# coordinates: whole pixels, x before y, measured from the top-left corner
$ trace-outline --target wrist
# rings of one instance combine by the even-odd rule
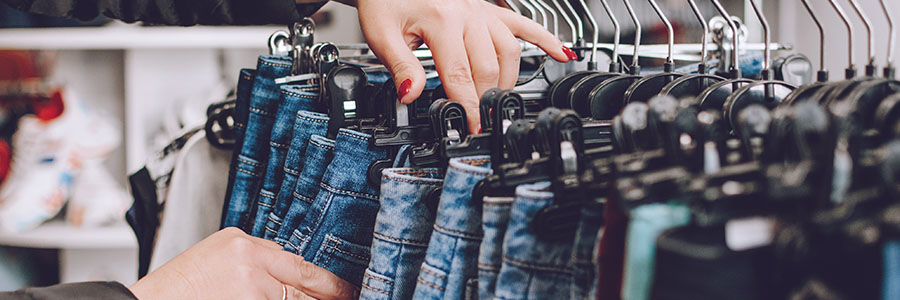
[[[333,1],[337,2],[353,7],[357,7],[357,4],[358,0],[330,0]]]

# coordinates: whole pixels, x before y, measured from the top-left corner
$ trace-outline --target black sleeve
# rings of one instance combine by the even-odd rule
[[[125,286],[117,282],[85,282],[87,283],[64,284],[40,288],[28,288],[12,292],[0,292],[0,299],[9,300],[110,300],[138,300]]]
[[[91,20],[101,15],[131,23],[139,21],[156,24],[189,26],[190,25],[252,25],[275,24],[284,25],[292,23],[312,14],[326,2],[307,4],[296,4],[294,0],[0,0],[17,9],[44,15],[60,17],[72,17],[84,20]]]

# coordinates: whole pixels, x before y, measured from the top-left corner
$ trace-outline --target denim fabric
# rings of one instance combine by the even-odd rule
[[[633,209],[631,213],[631,220],[628,226],[626,241],[625,268],[623,275],[622,298],[630,300],[645,300],[650,298],[654,270],[656,241],[658,236],[666,230],[687,224],[690,220],[690,210],[686,206],[674,204],[648,204]]]
[[[397,168],[384,170],[382,175],[380,206],[376,219],[374,235],[371,248],[371,260],[363,278],[360,299],[412,299],[420,266],[424,260],[435,217],[427,202],[430,193],[443,184],[443,172],[438,169],[419,169]]]
[[[247,120],[249,118],[250,98],[253,84],[257,71],[252,69],[241,69],[236,90],[236,95],[234,114],[233,116],[235,132],[235,146],[232,152],[231,163],[229,170],[228,181],[225,199],[226,203],[223,207],[222,216],[222,220],[223,224],[228,213],[228,200],[230,200],[233,192],[233,188],[237,171],[237,163],[240,152],[239,148],[243,143]],[[224,227],[224,225],[219,226]]]
[[[267,217],[265,233],[263,235],[264,239],[272,240],[276,239],[289,209],[293,204],[295,198],[294,193],[298,179],[303,171],[307,159],[317,160],[325,156],[307,158],[306,154],[309,149],[310,141],[312,136],[317,135],[317,146],[329,145],[332,150],[334,141],[325,141],[323,136],[326,134],[329,117],[324,114],[300,110],[296,115],[293,125],[293,134],[284,163],[283,170],[284,178],[277,196],[273,210]],[[313,188],[317,189],[318,181],[324,172],[320,170],[317,174]],[[326,163],[315,165],[323,171],[330,161],[328,158]],[[305,212],[305,206],[301,206],[299,202],[297,208]],[[319,147],[318,151],[325,152],[326,148]],[[310,199],[316,196],[311,194]],[[294,227],[299,220],[294,223]],[[307,172],[315,172],[311,170]]]
[[[479,299],[493,299],[498,275],[502,264],[502,258],[503,240],[510,217],[510,211],[514,198],[510,197],[483,197],[482,228],[484,237],[479,248],[478,265],[478,277]]]
[[[482,239],[481,216],[481,204],[471,197],[476,184],[492,173],[489,156],[473,156],[471,157],[455,158],[450,160],[438,206],[437,213],[425,260],[422,265],[417,281],[414,299],[478,299],[478,275],[477,264],[479,247]]]
[[[306,147],[304,162],[291,195],[291,201],[282,223],[278,231],[274,241],[281,245],[285,246],[285,250],[291,251],[296,253],[296,244],[292,245],[288,244],[289,239],[294,231],[303,220],[309,208],[318,194],[320,187],[321,180],[328,166],[331,162],[334,156],[335,146],[335,141],[324,137],[320,135],[313,135],[310,138]]]
[[[320,267],[355,285],[360,286],[369,260],[375,222],[379,207],[379,198],[378,189],[367,182],[367,169],[375,160],[385,158],[387,154],[386,148],[373,148],[371,135],[341,128],[336,138],[334,158],[326,170],[321,182],[318,194],[300,224],[294,231],[287,247],[294,247],[295,252]]]
[[[882,295],[882,299],[887,300],[891,300],[900,299],[900,241],[892,240],[884,243],[883,250],[883,282],[882,286],[883,290]]]
[[[246,130],[239,155],[237,159],[237,171],[231,197],[226,201],[228,208],[222,227],[238,227],[246,230],[252,219],[257,194],[258,195],[263,173],[268,156],[268,144],[280,96],[280,92],[273,79],[288,75],[291,67],[291,59],[287,57],[260,56],[257,67],[258,72],[253,84]]]
[[[571,295],[572,271],[570,267],[574,238],[550,240],[540,236],[532,222],[540,211],[552,205],[555,196],[549,190],[550,182],[542,182],[533,184],[521,185],[516,188],[516,199],[511,208],[509,224],[504,239],[504,255],[495,293],[495,299],[541,299],[566,298]]]
[[[573,277],[571,290],[572,294],[570,298],[574,300],[581,299],[596,299],[596,293],[592,293],[596,288],[597,268],[594,259],[596,252],[596,247],[598,240],[598,234],[603,225],[603,211],[600,205],[596,204],[592,205],[586,205],[582,210],[578,228],[576,232],[572,255],[572,265]]]
[[[313,111],[317,105],[318,91],[318,85],[307,85],[303,86],[280,86],[281,100],[275,118],[269,141],[269,156],[262,187],[259,191],[256,214],[252,226],[251,236],[263,237],[269,214],[274,210],[277,194],[284,178],[284,162],[293,133],[295,119],[298,111]]]

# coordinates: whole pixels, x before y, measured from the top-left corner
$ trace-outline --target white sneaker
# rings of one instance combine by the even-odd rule
[[[85,163],[75,179],[66,213],[66,219],[69,224],[76,227],[97,227],[121,221],[129,206],[131,197],[106,169],[100,160],[92,160]]]

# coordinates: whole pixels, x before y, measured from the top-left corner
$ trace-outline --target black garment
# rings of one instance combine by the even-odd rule
[[[289,24],[312,14],[326,2],[309,4],[296,4],[294,0],[0,0],[14,8],[38,14],[59,17],[72,17],[84,20],[92,20],[101,14],[108,17],[128,22],[143,21],[147,23],[185,26],[201,24],[206,25],[238,25]]]
[[[87,283],[64,284],[41,288],[27,288],[13,292],[0,292],[0,299],[7,300],[58,300],[62,299],[73,300],[138,300],[125,286],[117,282],[85,282]]]

